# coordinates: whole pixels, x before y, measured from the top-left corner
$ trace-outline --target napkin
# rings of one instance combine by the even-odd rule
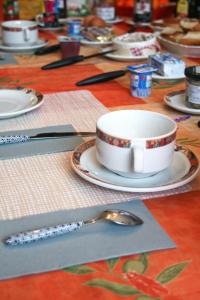
[[[3,58],[1,59],[0,60],[0,65],[11,64],[17,64],[17,62],[13,54],[12,53],[2,52],[1,51],[0,56]]]
[[[0,221],[0,279],[4,279],[26,275],[61,269],[67,267],[110,258],[151,251],[175,247],[174,243],[155,220],[142,201],[138,199],[136,199],[122,203],[75,209],[36,215],[13,220]],[[6,246],[3,242],[6,237],[15,233],[42,227],[75,221],[86,220],[96,216],[105,209],[120,209],[132,212],[144,220],[144,224],[133,227],[129,226],[122,226],[106,221],[99,221],[94,224],[86,225],[79,230],[75,232],[68,233],[62,236],[53,238],[38,242],[21,246]]]
[[[69,151],[73,150],[73,149],[84,140],[82,138],[77,136],[78,137],[64,137],[56,139],[51,139],[31,140],[31,142],[0,145],[0,159],[9,159],[21,157],[37,155],[41,154],[54,153]],[[45,127],[34,129],[22,130],[14,131],[0,132],[0,135],[34,135],[38,133],[49,132],[63,132],[65,131],[70,132],[74,132],[75,130],[72,125],[60,125],[58,126],[53,126]]]

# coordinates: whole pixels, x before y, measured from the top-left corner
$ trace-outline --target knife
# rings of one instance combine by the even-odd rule
[[[37,50],[36,50],[34,54],[37,55],[43,55],[51,53],[56,51],[60,49],[60,44],[56,44],[48,47],[44,47]]]
[[[89,58],[90,58],[103,55],[116,51],[115,49],[109,49],[109,50],[96,53],[86,56],[83,55],[73,56],[66,59],[62,60],[55,61],[42,67],[41,69],[43,70],[47,70],[61,67],[77,63]]]
[[[82,86],[92,84],[99,83],[111,80],[116,78],[121,77],[125,75],[127,71],[130,71],[130,66],[132,70],[140,68],[149,66],[147,65],[149,64],[138,64],[140,65],[128,66],[127,68],[120,70],[108,72],[103,73],[90,77],[87,78],[76,83],[77,86]]]
[[[99,83],[111,80],[125,75],[128,70],[126,69],[124,70],[120,70],[108,72],[99,74],[95,76],[89,77],[76,83],[77,86],[82,86],[92,84]]]
[[[27,135],[23,135],[5,136],[0,136],[0,145],[7,144],[21,143],[26,142],[32,140],[49,139],[53,138],[53,139],[57,138],[68,137],[79,136],[84,137],[95,136],[96,134],[96,132],[51,132],[47,133],[41,133],[31,136]]]

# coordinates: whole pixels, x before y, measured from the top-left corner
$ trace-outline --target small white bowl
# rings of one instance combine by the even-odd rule
[[[140,32],[136,32],[134,33],[129,33],[116,37],[113,41],[114,44],[117,49],[117,54],[125,56],[134,56],[132,57],[139,56],[147,56],[152,55],[156,53],[158,49],[158,45],[155,34],[150,33]]]

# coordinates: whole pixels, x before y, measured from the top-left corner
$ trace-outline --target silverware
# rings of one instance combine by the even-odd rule
[[[130,226],[134,226],[143,224],[143,220],[137,216],[130,212],[122,210],[106,210],[101,213],[95,218],[88,220],[69,223],[43,228],[41,228],[29,231],[22,232],[10,236],[5,239],[4,243],[10,246],[14,246],[21,245],[46,239],[62,235],[79,229],[85,225],[90,224],[94,224],[100,220],[105,220],[121,225]]]
[[[66,59],[58,60],[46,65],[41,68],[43,70],[48,70],[57,68],[74,64],[82,61],[86,59],[92,58],[98,56],[102,56],[109,53],[116,51],[116,49],[110,48],[107,50],[106,50],[89,55],[86,56],[82,55],[73,56]]]
[[[129,67],[127,67],[127,68],[119,70],[108,72],[101,73],[87,78],[80,81],[76,83],[77,86],[81,86],[98,83],[104,82],[118,78],[123,76],[129,71]],[[148,64],[138,64],[140,65],[131,66],[132,70],[134,69],[138,69],[139,68],[148,66]]]
[[[124,76],[128,70],[127,69],[114,71],[102,73],[91,77],[89,77],[80,81],[75,84],[78,86],[82,86],[92,84],[99,83],[107,81]]]
[[[55,44],[47,47],[43,47],[37,50],[36,50],[34,54],[37,55],[44,55],[55,52],[56,51],[60,49],[60,44]]]
[[[5,136],[0,136],[0,145],[6,144],[23,143],[32,140],[47,139],[67,137],[78,136],[84,137],[95,136],[96,134],[96,132],[51,132],[47,133],[41,133],[31,136],[27,135],[23,135]]]

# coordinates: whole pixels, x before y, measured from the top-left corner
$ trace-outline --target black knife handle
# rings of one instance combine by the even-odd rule
[[[56,44],[48,47],[44,47],[39,49],[35,51],[35,55],[43,55],[51,53],[56,51],[60,49],[60,44]]]
[[[77,86],[81,86],[86,85],[98,83],[108,81],[119,77],[124,76],[127,71],[125,70],[117,70],[119,71],[115,71],[103,73],[95,76],[90,77],[76,83]]]
[[[78,55],[80,56],[73,56],[66,59],[56,61],[46,65],[42,67],[42,70],[47,70],[61,67],[73,64],[79,62],[83,61],[85,57],[82,55]]]

